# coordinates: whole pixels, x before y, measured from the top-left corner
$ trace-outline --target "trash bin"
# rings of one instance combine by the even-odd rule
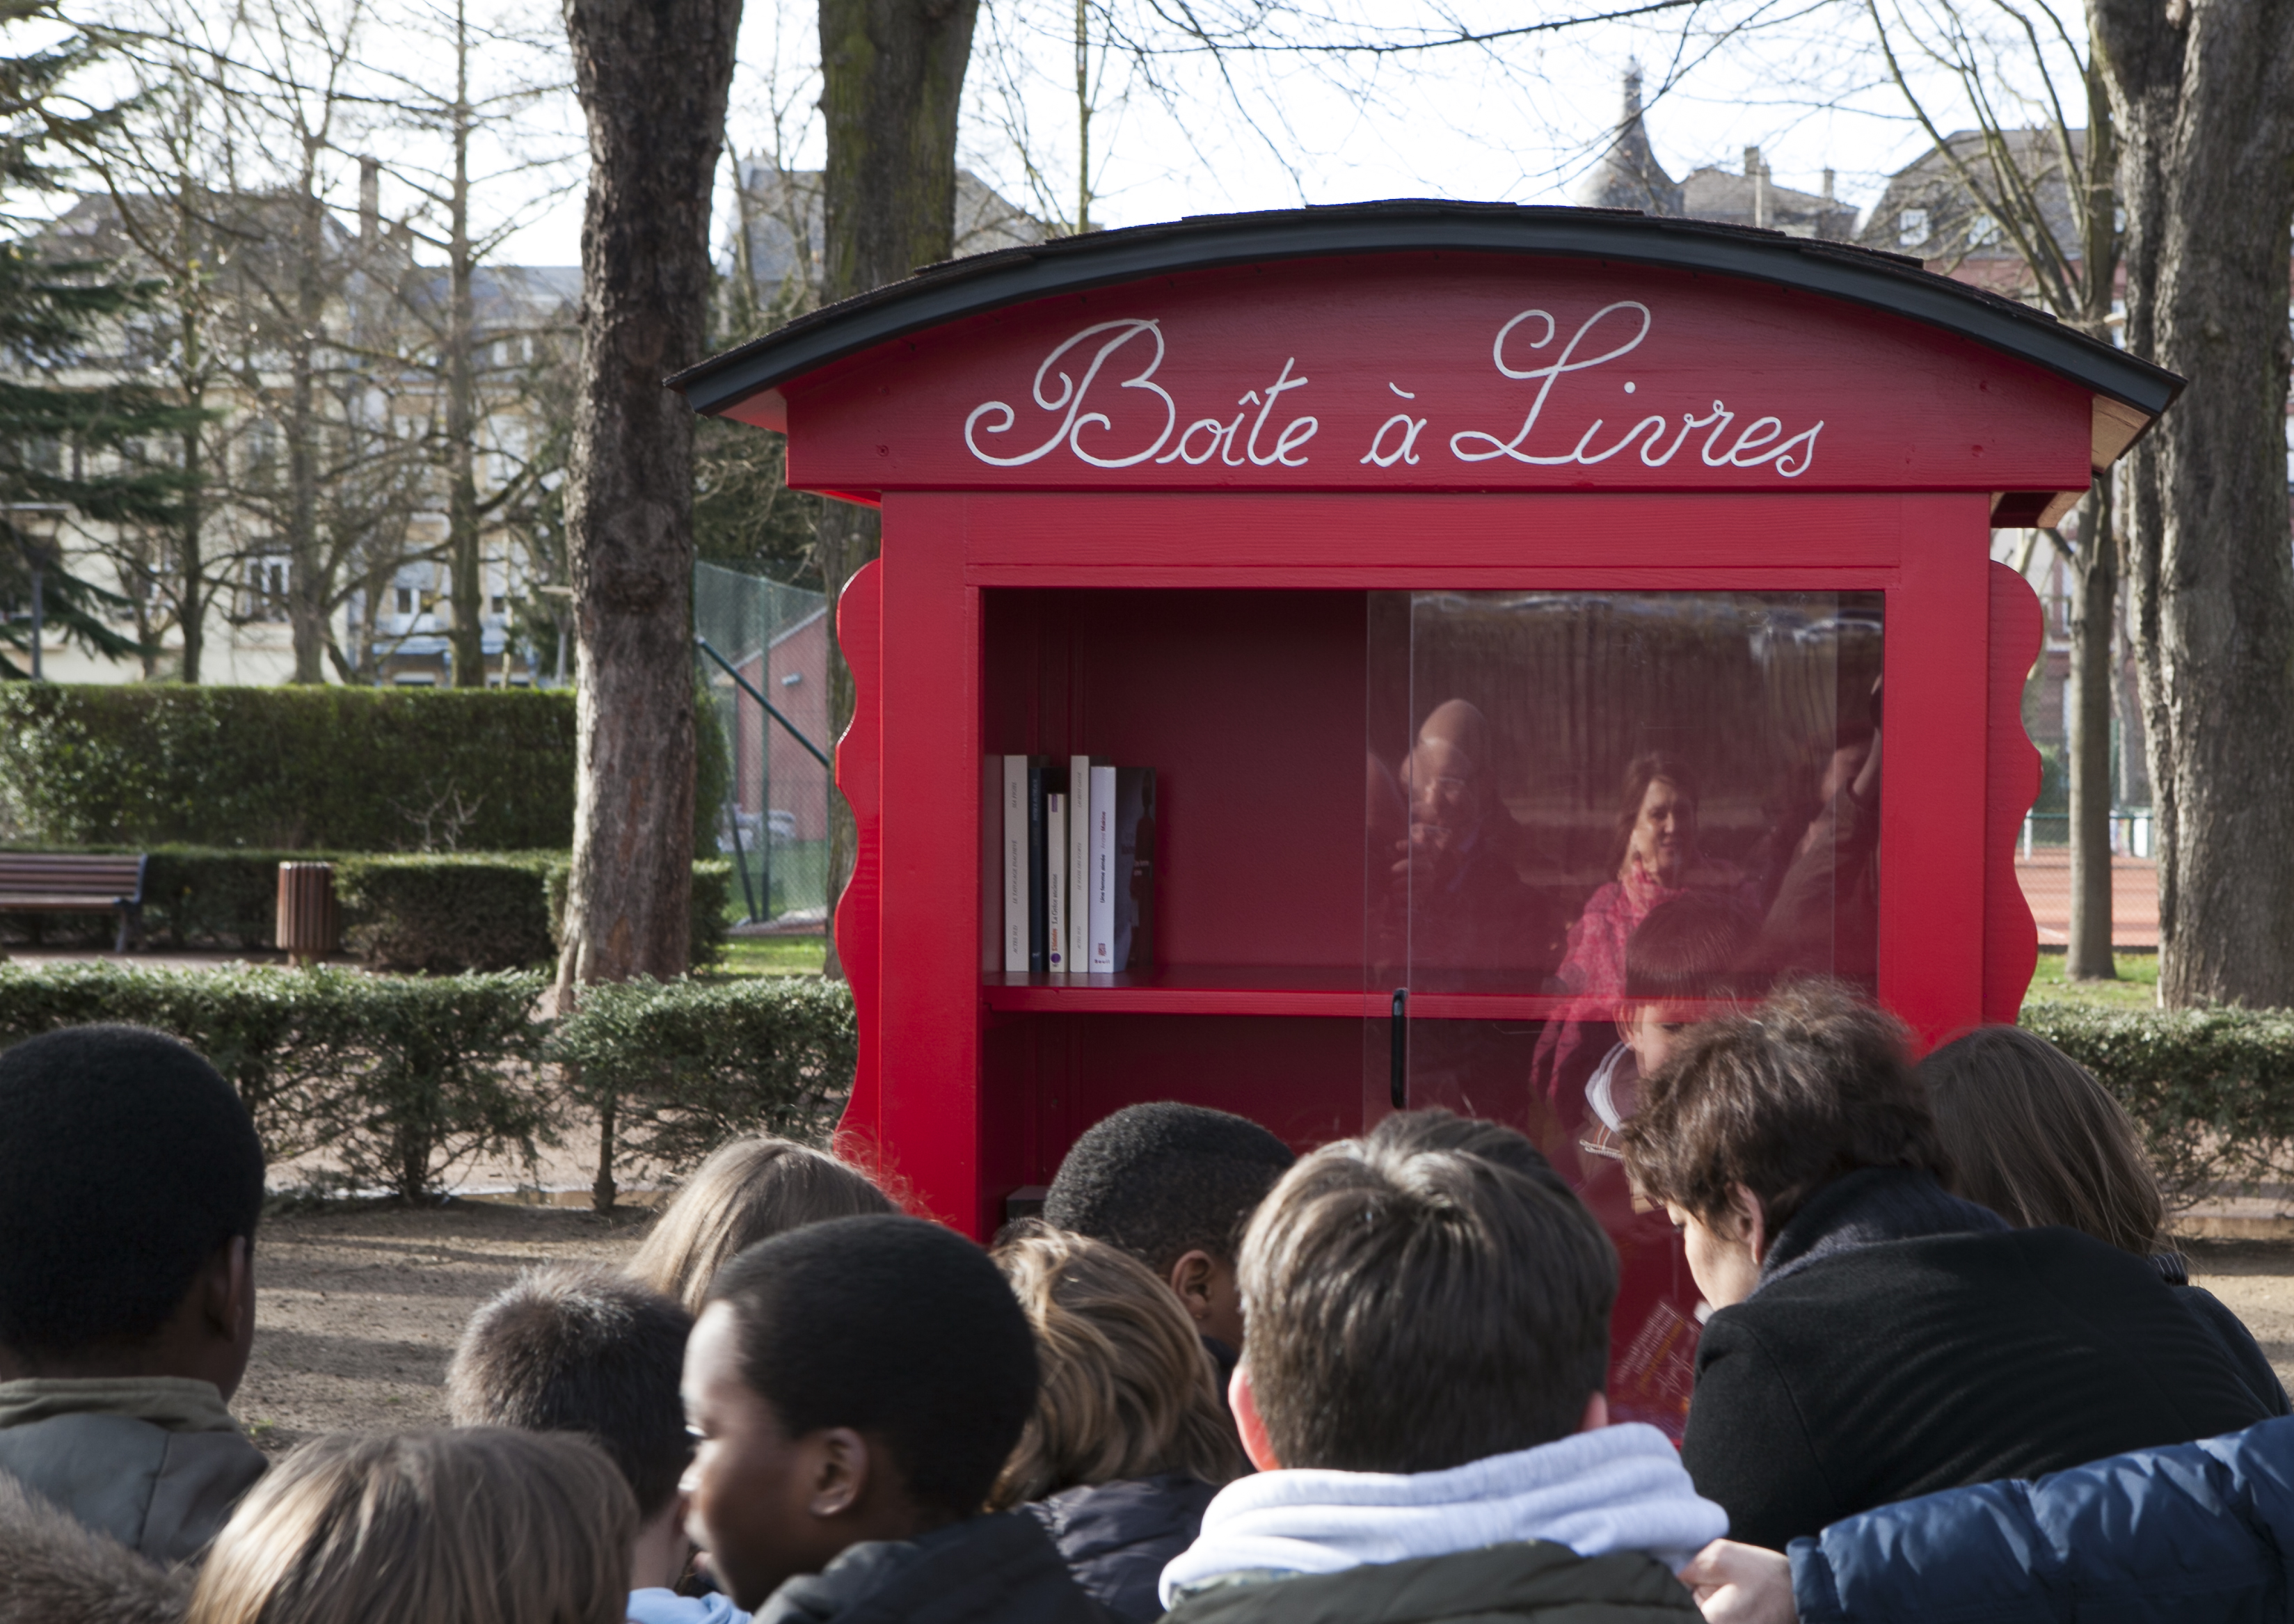
[[[332,886],[332,867],[328,862],[289,862],[279,865],[276,926],[277,945],[297,966],[308,966],[337,950],[339,945],[339,914]]]

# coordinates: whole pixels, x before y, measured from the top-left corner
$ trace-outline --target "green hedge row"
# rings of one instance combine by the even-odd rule
[[[547,964],[556,958],[570,862],[564,851],[342,856],[321,852],[175,847],[153,850],[146,874],[145,938],[149,945],[257,950],[275,948],[277,865],[281,860],[322,858],[333,863],[347,948],[377,968],[438,973],[504,970]],[[712,858],[695,864],[691,914],[690,962],[696,969],[713,962],[724,948],[733,875],[729,861]],[[15,930],[43,941],[109,943],[115,925],[109,914],[0,915]]]
[[[574,698],[570,691],[370,689],[329,686],[263,687],[150,685],[0,684],[0,833],[13,840],[62,846],[129,844],[369,850],[565,849],[572,841],[576,745]]]
[[[636,1132],[609,1138],[606,1173],[678,1173],[736,1133],[765,1131],[825,1142],[850,1081],[858,1047],[849,992],[842,985],[796,978],[722,984],[644,982],[592,988],[578,1014],[555,1021],[541,1013],[547,978],[525,973],[393,978],[335,969],[170,972],[100,963],[30,967],[0,963],[0,1048],[42,1031],[98,1021],[130,1022],[173,1034],[206,1054],[242,1093],[273,1163],[307,1157],[324,1165],[309,1183],[428,1198],[455,1170],[480,1157],[534,1157],[585,1114],[613,1108]]]
[[[2108,1011],[2065,1003],[2036,1002],[2024,1004],[2020,1023],[2086,1065],[2125,1106],[2143,1133],[2171,1206],[2186,1206],[2217,1188],[2247,1188],[2294,1176],[2294,1011],[2236,1010]]]

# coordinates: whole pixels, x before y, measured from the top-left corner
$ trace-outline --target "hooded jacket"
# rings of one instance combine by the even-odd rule
[[[240,1433],[214,1384],[184,1377],[32,1379],[0,1383],[0,1474],[6,1474],[94,1530],[163,1565],[193,1559],[211,1542],[240,1499],[266,1468],[265,1458]]]
[[[1218,1490],[1193,1477],[1168,1474],[1070,1489],[1018,1508],[1040,1522],[1078,1584],[1127,1624],[1151,1624],[1165,1612],[1156,1588],[1165,1565],[1194,1542],[1206,1510]]]
[[[2294,1616],[2294,1417],[2280,1417],[2226,1437],[2122,1455],[2029,1482],[2004,1482],[1929,1495],[1851,1517],[1790,1547],[1794,1591],[1801,1624],[1905,1624],[1948,1618],[1955,1624],[2040,1624],[2107,1618],[2118,1624],[2175,1624],[2200,1618],[2219,1624],[2264,1624]]]
[[[0,1624],[178,1624],[188,1607],[193,1576],[187,1568],[163,1569],[109,1538],[90,1530],[73,1516],[4,1475],[0,1477]]]
[[[1690,1595],[1662,1562],[1645,1553],[1619,1551],[1589,1559],[1551,1542],[1534,1540],[1314,1575],[1241,1574],[1192,1593],[1167,1616],[1167,1624],[1494,1624],[1509,1620],[1543,1620],[1554,1624],[1701,1624],[1701,1615]]]
[[[782,1584],[753,1615],[755,1624],[1110,1624],[1110,1615],[1078,1587],[1037,1521],[1020,1512],[977,1515],[909,1541],[868,1541],[849,1547],[818,1574],[799,1575]]]

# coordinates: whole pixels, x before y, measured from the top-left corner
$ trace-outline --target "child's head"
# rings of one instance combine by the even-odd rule
[[[680,1305],[639,1284],[601,1269],[566,1266],[528,1273],[479,1310],[468,1325],[448,1371],[450,1416],[457,1427],[504,1426],[530,1432],[581,1433],[597,1441],[621,1472],[634,1496],[640,1528],[666,1528],[671,1559],[639,1576],[647,1584],[674,1574],[687,1554],[677,1531],[679,1482],[692,1453],[679,1393],[682,1360],[693,1320]]]
[[[733,1141],[713,1152],[679,1190],[626,1269],[632,1277],[699,1314],[708,1297],[712,1279],[734,1255],[764,1239],[805,1224],[837,1217],[893,1213],[896,1206],[867,1176],[831,1155],[785,1140],[757,1135]]]
[[[1395,1114],[1363,1139],[1333,1142],[1309,1155],[1281,1180],[1249,1223],[1240,1263],[1250,1336],[1246,1361],[1251,1403],[1273,1458],[1282,1466],[1385,1473],[1427,1473],[1540,1445],[1600,1424],[1618,1263],[1614,1247],[1580,1201],[1551,1182],[1487,1157],[1426,1143],[1414,1113]]]
[[[1068,1152],[1046,1193],[1042,1218],[1050,1226],[1107,1242],[1134,1255],[1175,1291],[1198,1330],[1238,1348],[1243,1326],[1233,1271],[1242,1230],[1260,1200],[1297,1158],[1271,1132],[1246,1118],[1204,1107],[1155,1101],[1124,1108],[1089,1128]]]
[[[228,1398],[243,1374],[253,1337],[255,1303],[250,1248],[264,1196],[264,1157],[248,1113],[233,1089],[201,1057],[172,1038],[134,1027],[94,1025],[29,1038],[0,1054],[0,1376],[172,1376],[210,1381]]]
[[[1032,1415],[991,1496],[992,1504],[1006,1507],[1077,1486],[1179,1474],[1219,1485],[1242,1474],[1245,1466],[1218,1393],[1214,1364],[1190,1322],[1160,1281],[1126,1252],[1082,1236],[1045,1230],[1005,1241],[993,1253],[1034,1329],[1042,1379]]]
[[[581,1439],[489,1428],[395,1436],[333,1435],[300,1447],[273,1466],[240,1505],[204,1563],[184,1624],[622,1624],[629,1600],[629,1549],[636,1518],[628,1488],[602,1452]]]
[[[1743,965],[1755,936],[1754,923],[1737,903],[1720,891],[1691,891],[1654,907],[1629,938],[1626,949],[1626,990],[1617,1015],[1620,1037],[1633,1052],[1639,1073],[1645,1076],[1664,1063],[1680,1030],[1712,1013],[1706,1004],[1736,999],[1749,991]]]
[[[684,1483],[692,1501],[691,1531],[738,1605],[753,1611],[789,1576],[818,1571],[848,1547],[865,1540],[907,1539],[980,1511],[1030,1414],[1038,1379],[1033,1336],[1013,1294],[984,1252],[955,1233],[921,1219],[881,1214],[834,1220],[787,1232],[744,1252],[720,1272],[688,1347],[683,1383],[687,1415],[698,1445]]]
[[[2156,1177],[2128,1114],[2087,1069],[2046,1040],[2013,1026],[1981,1027],[1932,1052],[1918,1064],[1956,1193],[1995,1211],[2018,1227],[2066,1226],[2141,1256],[2157,1249],[2165,1212]]]

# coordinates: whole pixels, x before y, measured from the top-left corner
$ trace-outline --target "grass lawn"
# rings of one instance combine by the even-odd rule
[[[2154,1010],[2159,962],[2156,954],[2119,954],[2114,959],[2119,979],[2113,981],[2089,980],[2073,981],[2065,978],[2066,954],[2042,953],[2025,998],[2027,1002],[2073,1003],[2093,1008],[2119,1010]]]
[[[791,937],[736,938],[728,942],[722,957],[709,973],[718,976],[744,978],[818,974],[823,970],[826,938],[823,936],[794,936]]]

